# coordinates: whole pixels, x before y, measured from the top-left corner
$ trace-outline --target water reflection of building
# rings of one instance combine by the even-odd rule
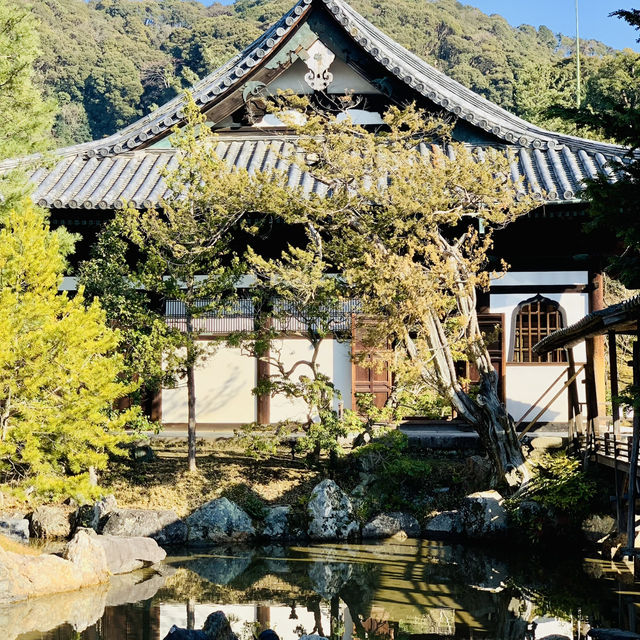
[[[185,628],[201,629],[208,615],[216,611],[223,611],[229,620],[233,631],[237,634],[240,640],[250,640],[254,632],[267,628],[275,630],[282,640],[295,640],[305,633],[311,634],[330,635],[330,614],[328,605],[321,604],[318,612],[304,606],[295,607],[269,604],[262,605],[250,604],[236,605],[209,603],[193,605],[193,621],[189,621],[190,613],[188,604],[178,603],[162,603],[154,607],[158,612],[159,636],[150,636],[148,640],[164,639],[172,625]],[[127,636],[125,640],[143,640],[142,636],[136,638]],[[341,613],[344,614],[345,607],[341,607]],[[104,640],[117,640],[109,637]]]

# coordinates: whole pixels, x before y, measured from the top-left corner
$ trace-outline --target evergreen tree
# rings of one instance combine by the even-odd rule
[[[196,405],[195,372],[198,363],[208,352],[204,341],[196,340],[201,332],[198,319],[209,312],[223,312],[236,297],[235,285],[242,271],[241,266],[232,251],[232,232],[248,221],[248,216],[257,211],[257,203],[272,200],[272,207],[286,202],[286,194],[274,197],[279,185],[271,182],[267,174],[250,175],[246,170],[230,170],[226,162],[217,155],[212,134],[191,96],[187,94],[184,108],[186,125],[175,131],[172,142],[177,151],[177,167],[165,177],[170,196],[161,201],[158,209],[152,208],[140,215],[136,210],[128,210],[129,234],[144,256],[140,270],[143,284],[148,292],[157,294],[163,299],[176,301],[182,306],[184,315],[183,333],[185,355],[183,359],[182,372],[187,381],[188,401],[188,451],[190,472],[196,470]]]
[[[298,132],[300,152],[293,157],[299,169],[325,186],[325,197],[293,189],[287,206],[293,213],[281,212],[284,221],[305,225],[320,246],[320,254],[339,269],[350,297],[358,299],[364,316],[377,319],[367,327],[365,340],[375,349],[390,340],[398,346],[389,356],[391,362],[402,357],[430,388],[448,400],[462,418],[476,429],[493,465],[494,479],[516,488],[529,477],[513,422],[497,394],[497,375],[478,324],[476,290],[488,288],[487,253],[492,243],[492,232],[535,207],[536,201],[527,195],[515,199],[519,186],[509,179],[509,159],[500,151],[488,149],[480,162],[467,147],[450,141],[450,127],[414,109],[391,108],[384,116],[385,128],[374,132],[312,108],[304,98],[285,98],[278,116]],[[476,395],[469,395],[457,373],[456,360],[467,359],[481,374]],[[451,145],[447,154],[439,145]]]
[[[40,53],[37,26],[29,10],[22,8],[7,0],[0,0],[0,125],[0,160],[13,157],[24,156],[45,149],[49,143],[54,114],[54,106],[52,102],[43,100],[37,87],[34,82],[34,63]],[[7,207],[25,191],[24,175],[19,172],[10,172],[0,175],[0,205]]]
[[[145,289],[140,276],[131,265],[135,252],[122,227],[123,221],[119,216],[105,226],[91,250],[91,258],[80,265],[78,272],[78,285],[85,287],[85,301],[98,298],[111,327],[117,328],[120,334],[118,350],[124,357],[123,379],[139,384],[131,398],[132,403],[148,406],[153,397],[164,386],[173,386],[176,370],[179,365],[172,356],[181,343],[181,336],[167,325],[162,311]]]
[[[126,438],[123,428],[136,411],[117,412],[113,409],[114,403],[132,390],[118,379],[122,370],[122,356],[114,354],[119,341],[118,333],[105,327],[105,315],[97,301],[85,308],[82,289],[72,298],[58,292],[65,262],[58,235],[49,231],[44,213],[26,201],[21,206],[9,212],[6,227],[0,230],[0,476],[11,485],[19,483],[49,497],[65,495],[87,498],[96,492],[90,481],[90,469],[105,469],[109,453],[120,452],[119,446]]]

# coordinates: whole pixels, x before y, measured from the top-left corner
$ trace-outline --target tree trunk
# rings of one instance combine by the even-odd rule
[[[513,421],[498,396],[497,387],[497,373],[493,370],[481,372],[480,376],[480,387],[476,400],[480,410],[479,418],[472,423],[479,435],[487,453],[493,464],[493,485],[497,484],[504,480],[510,488],[515,489],[527,481],[530,476],[515,429]]]
[[[430,367],[422,364],[422,376],[426,383],[437,389],[448,398],[460,416],[476,430],[492,464],[494,485],[504,482],[514,491],[529,480],[530,476],[512,420],[498,396],[498,377],[491,363],[490,354],[481,338],[475,310],[475,301],[471,297],[463,303],[469,323],[468,333],[475,341],[469,358],[480,372],[480,388],[475,401],[465,392],[457,378],[455,360],[441,322],[435,313],[429,313],[427,338],[429,352],[433,354]],[[404,340],[410,358],[415,359],[419,358],[418,350],[407,330]],[[437,386],[431,368],[436,370]]]
[[[191,314],[187,308],[186,319],[186,328],[188,340],[187,349],[187,361],[186,366],[187,380],[188,402],[188,469],[191,473],[196,470],[196,401],[195,378],[195,354],[193,330],[193,320]]]

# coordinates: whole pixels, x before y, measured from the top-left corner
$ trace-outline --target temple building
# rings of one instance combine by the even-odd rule
[[[583,232],[587,206],[580,199],[583,180],[604,174],[615,180],[608,161],[624,157],[626,148],[547,131],[524,121],[459,84],[389,38],[341,0],[302,0],[246,49],[192,87],[194,99],[219,137],[217,152],[232,165],[253,170],[275,165],[288,172],[289,183],[313,191],[319,186],[282,157],[281,151],[293,142],[282,122],[265,110],[265,99],[283,90],[313,96],[321,104],[336,104],[348,95],[353,122],[376,127],[387,106],[412,103],[433,113],[442,113],[454,121],[453,139],[475,148],[498,148],[510,153],[512,177],[539,198],[539,207],[497,234],[493,254],[509,263],[510,271],[478,299],[483,324],[503,328],[492,351],[507,409],[518,421],[533,404],[546,405],[539,397],[556,381],[546,399],[551,399],[567,378],[567,353],[562,349],[540,356],[532,351],[533,345],[550,333],[602,307],[602,268],[613,247],[612,240]],[[33,171],[34,201],[50,210],[52,226],[62,225],[83,235],[78,250],[85,255],[102,224],[130,202],[141,210],[159,202],[166,190],[161,174],[176,163],[169,139],[170,131],[184,120],[182,95],[110,137],[56,151],[53,165]],[[300,408],[276,397],[263,404],[251,393],[258,377],[258,362],[227,347],[208,360],[197,372],[198,423],[214,426],[234,426],[255,421],[266,422],[295,417]],[[372,391],[381,402],[390,384],[384,375],[354,366],[350,356],[355,343],[328,340],[322,345],[321,365],[342,392],[345,407],[351,408],[356,391]],[[167,425],[185,425],[187,413],[186,387],[163,391],[158,417]],[[593,375],[600,399],[599,415],[604,415],[604,367],[601,341],[597,340],[575,349],[575,365],[586,362],[586,348],[594,352]],[[577,408],[564,389],[539,418],[543,422],[565,423],[573,417]],[[284,334],[282,347],[289,358],[296,358],[307,346]],[[211,333],[225,330],[212,320],[207,330]]]

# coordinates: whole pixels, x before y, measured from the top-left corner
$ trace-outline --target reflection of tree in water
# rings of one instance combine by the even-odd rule
[[[580,561],[531,559],[506,563],[485,552],[466,547],[416,541],[402,544],[321,546],[306,548],[254,550],[247,552],[219,549],[214,557],[194,556],[172,561],[172,565],[179,568],[157,595],[153,602],[170,601],[227,604],[279,604],[291,609],[289,619],[295,622],[299,612],[305,609],[313,614],[313,629],[297,626],[295,633],[315,633],[338,640],[353,626],[355,638],[371,640],[408,640],[412,638],[498,638],[502,640],[530,640],[532,636],[530,623],[537,614],[563,614],[567,618],[580,607],[602,626],[626,626],[625,620],[610,613],[621,609],[612,606],[613,594],[599,581],[591,580],[583,573]]]

